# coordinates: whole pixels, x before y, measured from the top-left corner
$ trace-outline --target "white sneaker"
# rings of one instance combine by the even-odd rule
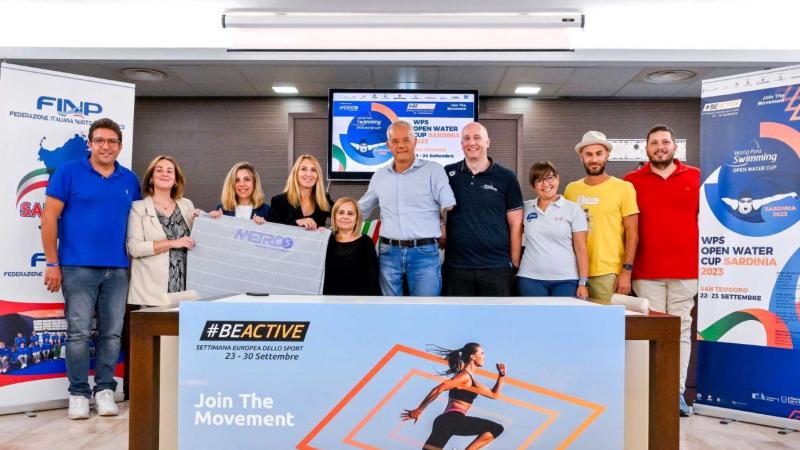
[[[70,395],[69,400],[68,418],[73,420],[80,419],[89,419],[89,399],[85,397],[78,395]]]
[[[100,416],[114,416],[118,415],[119,411],[114,399],[114,395],[113,391],[109,389],[105,389],[95,393],[95,398],[97,411]]]

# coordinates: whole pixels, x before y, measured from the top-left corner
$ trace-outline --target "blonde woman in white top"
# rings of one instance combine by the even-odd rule
[[[270,205],[265,202],[265,195],[262,188],[260,178],[255,166],[248,162],[237,162],[229,171],[224,182],[221,197],[221,203],[217,204],[213,211],[209,212],[210,218],[218,218],[224,215],[244,219],[250,219],[259,224],[263,224],[270,210]]]

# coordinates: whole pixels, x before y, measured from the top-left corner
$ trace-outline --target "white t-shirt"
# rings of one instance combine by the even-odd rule
[[[250,219],[253,209],[253,205],[237,205],[235,208],[235,217],[238,218]]]
[[[575,280],[579,278],[577,262],[573,246],[573,232],[587,231],[588,227],[585,213],[580,206],[560,195],[557,200],[553,202],[543,212],[537,205],[538,197],[524,202],[524,240],[525,250],[517,276],[540,280]]]

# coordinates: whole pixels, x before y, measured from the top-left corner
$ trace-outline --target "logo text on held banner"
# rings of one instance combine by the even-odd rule
[[[200,341],[276,341],[299,342],[304,341],[310,322],[292,321],[220,321],[210,320],[205,323],[200,337]]]
[[[259,247],[267,248],[271,248],[283,251],[287,251],[293,247],[294,243],[293,239],[289,237],[285,237],[268,233],[258,231],[243,229],[237,229],[234,235],[234,239],[245,241],[252,243]]]

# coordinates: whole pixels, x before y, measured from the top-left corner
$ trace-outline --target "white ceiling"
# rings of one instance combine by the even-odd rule
[[[718,77],[764,69],[764,66],[708,67],[678,66],[555,67],[527,66],[504,64],[480,65],[373,65],[361,63],[347,64],[305,64],[246,62],[206,63],[169,63],[146,61],[117,62],[101,61],[69,62],[45,62],[33,60],[11,60],[10,62],[52,70],[123,81],[120,70],[129,67],[149,67],[165,72],[169,78],[160,82],[136,82],[137,96],[277,96],[270,87],[277,84],[292,84],[298,88],[300,96],[323,97],[332,88],[475,89],[483,96],[513,96],[518,85],[537,85],[543,87],[538,97],[623,97],[627,98],[700,97],[701,79]],[[698,74],[695,78],[675,84],[655,84],[644,81],[645,74],[667,68],[679,68],[692,70]]]
[[[326,96],[329,88],[478,89],[483,96],[512,96],[517,85],[532,84],[542,86],[541,97],[598,97],[653,98],[700,97],[700,80],[800,63],[800,51],[794,27],[778,26],[774,18],[800,16],[800,0],[770,0],[771,7],[748,0],[565,0],[495,0],[490,3],[453,0],[356,1],[345,0],[181,0],[0,0],[0,17],[8,18],[0,28],[0,58],[12,63],[123,81],[120,69],[134,67],[154,68],[169,75],[162,82],[137,82],[137,96],[274,96],[272,84],[294,84],[302,96]],[[586,24],[569,52],[347,52],[229,52],[231,46],[220,23],[221,13],[241,8],[283,11],[344,12],[468,12],[570,9],[586,13]],[[644,81],[645,74],[663,69],[688,69],[698,74],[693,79],[673,84],[657,84]],[[497,30],[498,46],[502,45],[503,31]]]

